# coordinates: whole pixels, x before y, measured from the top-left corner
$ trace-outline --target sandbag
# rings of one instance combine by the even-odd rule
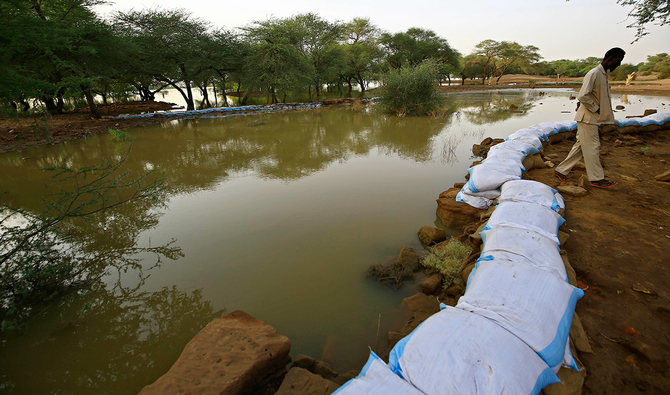
[[[512,180],[520,179],[522,174],[522,169],[519,167],[513,168],[495,164],[496,163],[482,163],[482,164],[469,168],[468,172],[470,176],[467,184],[470,191],[475,192],[485,191],[499,189],[504,182]]]
[[[563,262],[560,255],[557,243],[551,239],[532,231],[510,227],[501,226],[486,230],[480,233],[482,237],[483,245],[480,260],[487,259],[498,259],[507,260],[515,262],[523,262],[535,266],[552,273],[562,280],[568,281],[567,273]]]
[[[460,190],[455,199],[458,202],[465,203],[475,208],[482,209],[486,209],[492,205],[493,200],[485,197],[468,194]]]
[[[538,139],[537,144],[529,141],[508,140],[496,145],[492,146],[489,150],[489,152],[501,149],[507,149],[515,151],[520,152],[526,155],[537,153],[542,146]]]
[[[565,120],[567,121],[559,121],[554,123],[554,127],[555,127],[558,133],[563,132],[572,131],[577,129],[577,122],[575,121]]]
[[[515,150],[505,149],[499,149],[491,151],[487,154],[487,159],[492,158],[499,158],[499,157],[512,159],[521,164],[527,155],[521,152]]]
[[[541,205],[557,212],[565,208],[565,204],[561,195],[554,189],[540,182],[529,180],[514,180],[506,182],[502,186],[499,198],[499,202],[506,202],[510,201],[531,203]]]
[[[491,216],[487,225],[488,229],[499,227],[511,227],[533,231],[551,239],[557,244],[559,243],[558,236],[558,229],[565,221],[557,212],[542,205],[522,202],[503,202],[498,205]]]
[[[356,395],[367,394],[384,395],[391,394],[424,395],[420,391],[391,371],[387,365],[372,351],[367,362],[357,377],[348,381],[331,395]]]
[[[559,381],[555,374],[541,358],[522,341],[509,332],[484,317],[451,307],[447,307],[426,320],[409,335],[401,340],[391,351],[389,362],[391,369],[425,394],[538,394],[546,386]]]
[[[471,312],[491,320],[523,341],[530,347],[557,373],[565,358],[566,346],[576,303],[584,295],[583,291],[558,278],[554,274],[523,262],[517,262],[501,260],[485,261],[473,269],[466,292],[458,301],[456,308]]]

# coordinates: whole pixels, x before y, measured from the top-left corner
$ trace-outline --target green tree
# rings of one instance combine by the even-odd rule
[[[628,16],[634,18],[634,22],[627,27],[637,29],[635,42],[649,33],[646,26],[651,23],[662,26],[670,23],[670,0],[617,0],[617,3],[623,6],[631,6],[633,7]]]
[[[143,74],[152,76],[158,81],[169,85],[178,91],[183,97],[187,105],[187,110],[195,110],[192,88],[193,81],[205,70],[209,68],[205,60],[205,54],[203,49],[207,46],[209,23],[193,17],[186,11],[182,9],[167,10],[159,9],[148,9],[140,11],[118,12],[114,17],[117,27],[121,31],[140,48],[140,57],[134,61]]]
[[[649,55],[646,62],[639,67],[639,69],[643,74],[647,75],[653,72],[659,73],[659,78],[670,78],[670,56],[666,53],[661,53],[656,55]]]
[[[436,64],[449,64],[454,67],[458,67],[458,52],[450,47],[446,39],[439,37],[434,31],[418,28],[411,28],[406,31],[394,34],[385,33],[381,35],[380,42],[387,52],[387,62],[390,68],[398,68],[410,66],[416,66],[429,59],[434,60]]]
[[[483,85],[487,77],[497,76],[497,83],[511,68],[519,68],[525,71],[531,70],[531,66],[541,58],[538,52],[538,48],[531,45],[523,46],[515,42],[506,41],[498,42],[494,40],[488,39],[476,45],[474,55],[479,56],[478,61],[484,72],[484,78],[481,80]]]
[[[427,115],[439,111],[443,103],[443,98],[437,90],[436,85],[440,78],[439,68],[435,61],[428,60],[417,66],[404,67],[390,71],[384,78],[384,83],[380,89],[380,108],[385,112],[400,115]]]
[[[361,90],[361,97],[364,93],[368,82],[379,69],[380,62],[383,56],[383,52],[378,44],[380,30],[366,18],[355,18],[350,22],[345,25],[343,50],[344,54],[344,64],[340,72],[341,79],[348,84],[347,97],[351,97],[352,87],[352,80],[356,81]]]

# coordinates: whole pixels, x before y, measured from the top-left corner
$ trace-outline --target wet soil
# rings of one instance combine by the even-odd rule
[[[670,371],[668,363],[670,345],[670,182],[656,181],[653,177],[670,169],[670,130],[634,135],[602,135],[602,160],[606,178],[619,182],[618,186],[607,189],[591,188],[585,197],[566,197],[566,222],[560,229],[570,234],[568,241],[563,245],[576,272],[580,287],[585,290],[585,296],[577,304],[577,310],[595,353],[579,355],[587,370],[583,394],[670,394]],[[562,183],[553,176],[553,169],[532,170],[528,173],[531,178],[554,187],[569,184],[575,185],[585,170],[581,167],[568,175],[572,182]],[[546,147],[545,152],[557,164],[565,158],[575,139]],[[641,147],[650,147],[645,154]]]

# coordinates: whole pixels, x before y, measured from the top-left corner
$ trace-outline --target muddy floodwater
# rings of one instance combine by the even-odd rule
[[[471,146],[486,137],[504,137],[519,129],[542,122],[573,119],[575,103],[570,90],[535,89],[447,94],[449,114],[435,118],[394,117],[379,114],[369,107],[337,107],[314,110],[186,120],[128,131],[135,139],[125,167],[136,175],[152,169],[164,178],[167,191],[166,205],[130,204],[108,214],[101,220],[72,223],[77,232],[89,238],[92,248],[109,249],[165,244],[173,240],[184,256],[155,265],[154,256],[137,256],[144,270],[113,268],[101,281],[71,290],[37,310],[19,329],[0,333],[0,392],[11,394],[133,394],[167,371],[191,337],[215,317],[240,309],[271,325],[292,341],[292,356],[303,353],[326,361],[342,372],[363,365],[369,349],[383,343],[402,299],[418,291],[415,284],[407,284],[397,292],[363,276],[367,268],[397,255],[402,245],[422,249],[415,232],[423,225],[442,226],[435,215],[437,195],[462,180],[471,161]],[[0,191],[8,191],[1,199],[31,212],[41,212],[50,176],[40,169],[65,161],[71,167],[89,166],[125,155],[131,142],[116,142],[105,134],[60,145],[0,154]],[[626,106],[615,117],[640,114],[648,107],[670,112],[668,98],[613,95],[613,104]]]

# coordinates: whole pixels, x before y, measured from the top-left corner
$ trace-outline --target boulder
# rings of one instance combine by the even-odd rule
[[[420,284],[422,292],[427,295],[435,295],[439,293],[442,289],[442,285],[443,277],[441,273],[436,273],[422,282]]]
[[[420,269],[419,259],[413,248],[402,246],[398,259],[398,261],[402,266],[410,268],[411,270],[416,271]]]
[[[456,194],[460,191],[458,188],[452,188],[442,193],[437,201],[437,215],[448,228],[459,228],[471,222],[479,220],[481,214],[487,211],[475,208],[465,203],[455,201]]]
[[[431,315],[439,311],[439,303],[436,297],[430,296],[423,293],[418,293],[404,299],[401,304],[401,308],[409,310],[416,313],[425,313]]]
[[[448,237],[445,230],[428,226],[423,226],[417,233],[420,240],[425,244],[430,245],[434,243],[438,243],[445,240]]]
[[[289,353],[291,345],[288,337],[277,334],[274,328],[242,311],[238,310],[212,321],[195,336],[186,346],[178,359],[166,374],[162,376],[152,384],[146,386],[140,391],[141,395],[158,394],[196,393],[203,394],[238,394],[251,392],[273,378],[286,372],[286,366],[290,361]]]
[[[585,189],[577,186],[568,185],[566,186],[559,186],[558,185],[557,190],[563,194],[570,195],[570,196],[579,197],[584,196],[589,192]]]
[[[291,366],[293,368],[299,368],[304,369],[312,373],[319,375],[325,379],[334,381],[338,377],[338,373],[327,363],[305,355],[300,354],[296,357]]]
[[[339,385],[316,374],[314,374],[305,369],[297,367],[293,367],[289,371],[275,395],[328,395],[335,391],[339,386]]]
[[[668,170],[661,174],[654,176],[655,180],[660,181],[670,181],[670,170]]]

